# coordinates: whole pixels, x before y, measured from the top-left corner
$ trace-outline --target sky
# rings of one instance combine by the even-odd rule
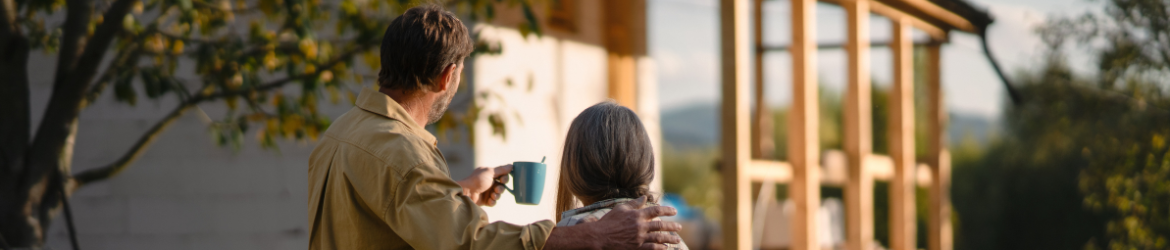
[[[713,104],[719,101],[719,37],[718,0],[649,0],[650,53],[657,63],[661,109],[666,111],[698,104]],[[967,0],[976,6],[986,9],[997,20],[989,28],[988,37],[991,50],[1009,76],[1014,72],[1033,68],[1042,61],[1042,43],[1033,30],[1049,17],[1075,15],[1100,8],[1101,4],[1082,0]],[[946,103],[950,111],[993,118],[999,117],[1005,93],[1001,82],[982,52],[978,36],[952,30],[950,43],[943,46],[942,79]],[[772,52],[764,56],[765,101],[772,107],[787,106],[791,96],[790,56],[784,52]],[[790,44],[789,2],[784,0],[765,1],[764,12],[764,43],[772,45]],[[824,88],[842,94],[847,78],[846,55],[843,50],[823,50],[818,53],[818,76]],[[838,6],[822,3],[817,6],[817,41],[822,42],[845,42],[845,11]],[[892,79],[892,60],[889,48],[871,48],[871,70],[875,87],[887,87]],[[870,18],[871,41],[888,41],[892,32],[889,20],[874,13]],[[1073,53],[1070,57],[1074,68],[1088,69],[1091,58]],[[926,34],[916,31],[914,39],[925,40]]]

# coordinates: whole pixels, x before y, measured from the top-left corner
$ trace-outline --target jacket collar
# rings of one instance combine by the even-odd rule
[[[397,120],[405,124],[413,134],[425,139],[429,144],[436,145],[436,138],[431,133],[414,121],[412,117],[403,107],[390,97],[376,90],[369,88],[362,88],[355,103],[356,106],[366,111],[373,113],[395,120]]]

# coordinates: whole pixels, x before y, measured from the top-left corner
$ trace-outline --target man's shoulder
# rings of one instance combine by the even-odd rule
[[[336,119],[326,131],[323,141],[335,141],[343,147],[351,147],[359,149],[390,164],[398,165],[407,164],[415,164],[429,155],[431,145],[424,139],[409,131],[411,128],[401,121],[386,117],[355,107]]]

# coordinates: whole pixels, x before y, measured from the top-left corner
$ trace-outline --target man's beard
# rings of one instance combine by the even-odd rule
[[[453,99],[453,95],[455,94],[455,90],[448,90],[448,94],[433,103],[428,116],[428,120],[427,124],[433,124],[439,121],[445,113],[450,103]]]

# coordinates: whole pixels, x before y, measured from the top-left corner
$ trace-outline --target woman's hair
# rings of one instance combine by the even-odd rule
[[[633,111],[609,100],[589,107],[574,119],[568,131],[563,151],[556,207],[558,220],[561,213],[575,208],[577,200],[594,202],[615,198],[636,198],[642,196],[650,196],[648,186],[654,177],[655,160],[651,142],[643,124]]]

